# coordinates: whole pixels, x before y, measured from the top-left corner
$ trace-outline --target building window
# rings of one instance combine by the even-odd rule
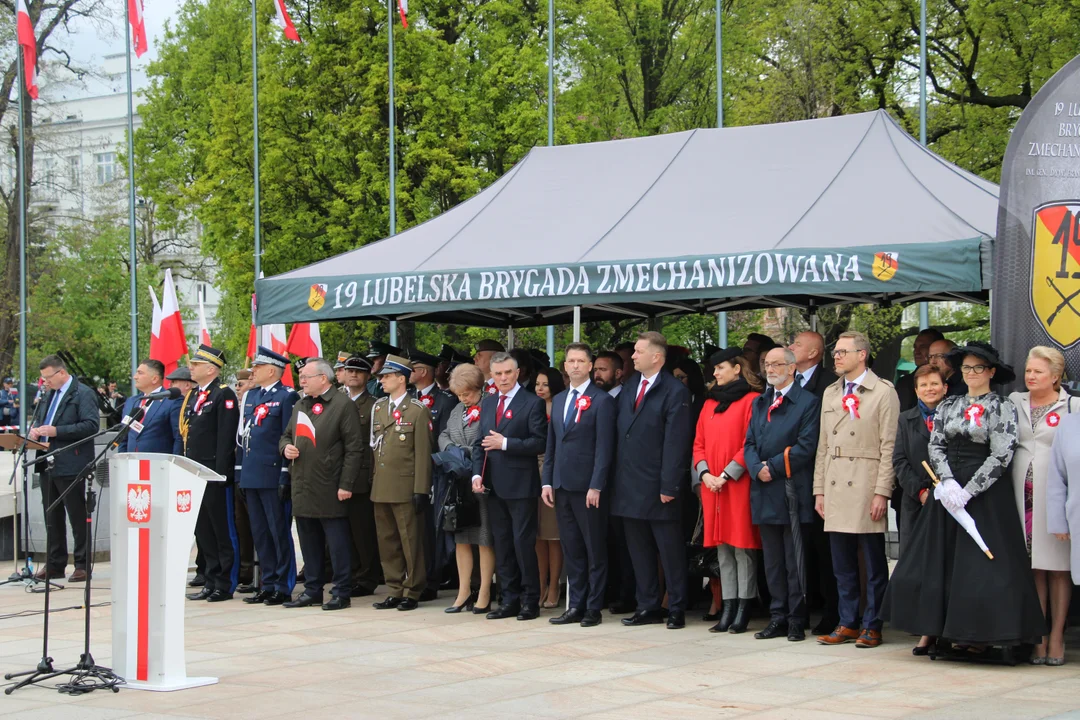
[[[116,171],[116,152],[107,152],[105,153],[96,153],[95,157],[97,180],[99,185],[111,182],[115,179]]]
[[[44,192],[47,196],[51,196],[55,195],[58,184],[58,179],[56,175],[56,163],[54,158],[45,158],[42,163],[42,174],[41,181]]]
[[[66,168],[65,175],[70,189],[74,189],[78,188],[80,184],[80,160],[79,156],[70,156],[65,159]]]

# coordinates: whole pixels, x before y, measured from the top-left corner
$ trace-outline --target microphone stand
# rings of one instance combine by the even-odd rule
[[[93,515],[96,502],[96,495],[93,489],[94,471],[98,463],[110,449],[117,447],[130,430],[131,426],[145,415],[150,403],[136,411],[129,422],[121,423],[121,429],[114,441],[105,447],[79,474],[76,478],[45,510],[46,515],[58,506],[72,489],[82,483],[86,483],[86,519],[89,545],[84,568],[87,576],[84,589],[84,651],[75,667],[58,671],[53,668],[53,659],[48,656],[48,627],[50,608],[49,583],[45,589],[43,648],[42,658],[34,670],[5,674],[7,680],[24,677],[18,684],[5,688],[5,694],[9,695],[19,688],[42,682],[61,675],[71,675],[74,679],[57,687],[61,693],[84,694],[99,689],[110,689],[114,692],[119,692],[118,685],[126,682],[108,668],[97,666],[90,652],[90,605],[92,578],[91,565],[94,552]],[[31,462],[27,461],[22,463],[24,470],[27,466],[96,439],[115,430],[113,427],[51,451]],[[49,538],[48,523],[46,523],[46,545]]]

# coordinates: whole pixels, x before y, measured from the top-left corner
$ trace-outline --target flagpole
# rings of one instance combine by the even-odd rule
[[[716,74],[716,95],[717,117],[717,128],[723,128],[723,101],[722,78],[723,67],[722,58],[722,0],[717,0],[716,7],[715,30],[716,60],[717,69]],[[727,337],[728,333],[727,312],[719,312],[717,317],[718,323],[718,345],[722,348],[726,348],[728,341]]]
[[[921,0],[920,5],[920,67],[919,74],[920,84],[919,107],[920,133],[920,143],[925,147],[927,143],[926,134],[926,109],[927,43],[927,23],[926,19],[927,5],[926,0]],[[920,331],[929,327],[929,309],[928,302],[924,301],[919,303],[919,319]]]
[[[18,108],[18,157],[19,247],[20,275],[19,298],[20,303],[19,324],[19,386],[20,390],[19,417],[20,432],[24,435],[26,431],[26,410],[28,402],[33,402],[29,397],[30,386],[27,376],[27,329],[26,325],[27,311],[26,273],[27,269],[26,256],[27,245],[26,222],[25,155],[24,119],[25,77],[23,63],[23,48],[17,45],[16,49],[18,78],[16,83],[19,95]]]
[[[388,53],[389,75],[389,216],[389,236],[393,237],[396,233],[396,195],[395,191],[396,181],[395,136],[394,51],[393,31],[394,27],[394,4],[396,0],[388,0]],[[397,345],[397,320],[389,320],[390,345]]]
[[[254,278],[259,278],[261,273],[261,232],[260,201],[260,166],[259,133],[258,84],[257,55],[257,45],[256,0],[251,0],[252,71],[253,99],[254,162]]]
[[[553,70],[554,60],[554,23],[555,15],[554,10],[555,0],[549,0],[548,5],[548,96],[547,119],[547,138],[549,147],[554,146],[554,74]],[[553,365],[555,361],[555,329],[553,325],[548,325],[546,333],[546,348],[548,356]]]
[[[126,43],[127,95],[128,164],[129,192],[128,198],[130,285],[130,367],[132,379],[132,395],[137,391],[134,384],[134,376],[138,366],[137,270],[135,197],[133,126],[133,102],[131,48],[133,39],[129,3],[125,2],[125,20],[128,37]]]

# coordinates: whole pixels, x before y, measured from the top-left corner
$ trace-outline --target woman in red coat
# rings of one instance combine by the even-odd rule
[[[743,478],[746,469],[743,457],[743,450],[753,402],[762,389],[761,381],[738,347],[715,352],[709,360],[716,383],[710,391],[697,423],[693,456],[695,485],[699,488],[704,522],[704,547],[717,547],[722,598],[720,619],[710,632],[743,633],[748,625],[750,601],[757,596],[756,557],[753,551],[761,548],[760,534],[751,521],[749,477]]]

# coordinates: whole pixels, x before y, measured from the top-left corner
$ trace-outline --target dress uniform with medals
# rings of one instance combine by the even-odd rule
[[[379,609],[411,610],[416,608],[426,582],[426,572],[421,524],[431,490],[432,465],[431,456],[431,415],[423,403],[407,396],[404,386],[398,398],[382,397],[374,405],[372,420],[372,444],[375,460],[374,475],[371,494],[379,538],[379,547],[385,580],[389,590],[389,596],[374,606]],[[397,355],[389,355],[378,375],[401,374],[407,380],[412,373],[411,362]]]
[[[257,385],[246,391],[241,401],[243,413],[238,436],[237,464],[242,467],[237,480],[246,497],[251,529],[261,568],[261,589],[257,594],[243,601],[250,604],[278,605],[290,600],[296,580],[295,552],[292,536],[291,499],[289,495],[289,469],[279,449],[279,442],[300,396],[278,379],[268,387]],[[260,345],[252,363],[254,367],[267,365],[284,370],[288,363],[287,358]]]
[[[378,537],[371,500],[372,468],[373,461],[372,450],[370,446],[372,411],[376,400],[365,387],[358,395],[352,397],[350,388],[344,387],[357,408],[364,444],[359,473],[354,485],[352,497],[346,502],[352,542],[352,560],[351,569],[353,597],[371,595],[382,582],[382,569],[378,551]],[[345,360],[344,370],[371,374],[371,363],[364,357],[357,355]]]
[[[201,591],[188,597],[216,602],[231,599],[238,580],[239,565],[236,561],[238,552],[234,515],[235,434],[239,423],[239,405],[235,394],[229,386],[215,378],[203,386],[194,388],[186,394],[181,409],[180,431],[184,441],[184,456],[202,464],[227,478],[225,483],[208,482],[195,529],[197,543],[205,559],[205,585]],[[225,352],[203,344],[191,358],[191,363],[207,363],[221,370],[225,364]]]

